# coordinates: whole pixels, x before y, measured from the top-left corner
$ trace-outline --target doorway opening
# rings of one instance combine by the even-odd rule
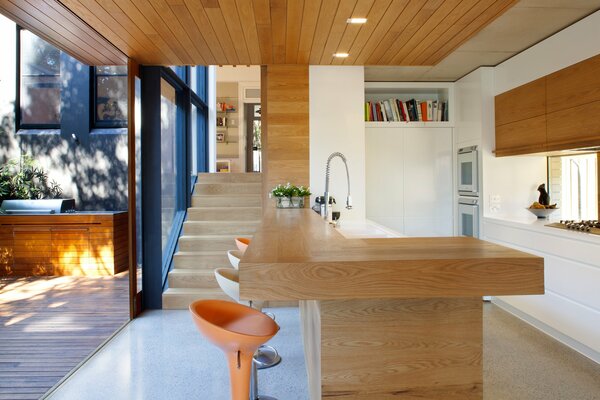
[[[262,172],[262,157],[261,134],[261,104],[250,103],[245,104],[246,126],[246,172]]]

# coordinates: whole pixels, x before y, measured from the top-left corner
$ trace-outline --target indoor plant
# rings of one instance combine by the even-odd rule
[[[276,200],[276,208],[304,208],[305,198],[306,197],[311,195],[310,189],[303,186],[298,186],[288,183],[285,185],[279,184],[272,189],[271,194]]]

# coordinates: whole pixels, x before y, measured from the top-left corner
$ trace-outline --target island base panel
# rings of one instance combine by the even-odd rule
[[[430,399],[459,400],[482,399],[482,301],[480,297],[466,298],[394,299],[323,301],[303,310],[303,318],[312,318],[312,324],[304,324],[306,341],[320,342],[321,365],[307,364],[309,369],[311,400],[320,398],[341,400]],[[319,322],[315,323],[315,313],[319,313]],[[319,391],[315,385],[320,385],[321,396],[316,395]],[[314,328],[320,326],[320,332],[315,332]],[[305,329],[313,327],[312,334]],[[313,378],[320,376],[320,383]]]

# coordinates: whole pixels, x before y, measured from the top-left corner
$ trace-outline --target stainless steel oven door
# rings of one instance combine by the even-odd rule
[[[471,147],[459,149],[458,154],[458,193],[464,195],[470,195],[474,196],[478,195],[478,154],[476,145]]]
[[[479,210],[478,199],[464,198],[459,198],[458,205],[458,232],[459,236],[465,236],[479,238]]]

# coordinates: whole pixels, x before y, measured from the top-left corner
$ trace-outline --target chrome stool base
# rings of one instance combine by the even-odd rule
[[[281,362],[281,358],[276,349],[271,346],[264,345],[259,347],[257,351],[254,355],[254,362],[256,366],[259,370],[265,369],[273,367],[277,365]]]

